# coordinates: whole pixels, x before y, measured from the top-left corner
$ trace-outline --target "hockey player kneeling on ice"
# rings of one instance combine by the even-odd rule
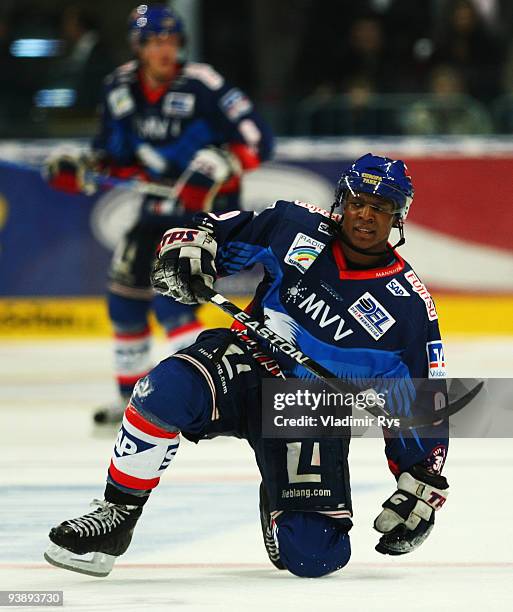
[[[152,280],[156,290],[185,304],[200,303],[190,280],[195,277],[211,288],[217,275],[228,275],[261,262],[266,272],[249,307],[253,319],[266,320],[266,325],[340,377],[391,378],[411,383],[412,378],[430,379],[437,393],[446,394],[443,351],[435,306],[424,285],[395,248],[404,242],[403,227],[414,192],[404,162],[367,154],[356,162],[340,176],[331,213],[308,203],[278,201],[260,214],[236,211],[221,215],[201,213],[190,227],[170,228],[161,241]],[[260,490],[260,518],[265,547],[274,566],[300,576],[317,577],[338,570],[349,562],[352,509],[348,459],[348,438],[280,439],[262,437],[261,412],[261,388],[264,377],[305,377],[305,369],[282,352],[272,351],[266,341],[256,342],[241,327],[204,331],[195,343],[157,365],[135,388],[123,419],[110,464],[104,498],[93,512],[64,522],[52,529],[46,559],[57,566],[98,576],[108,575],[116,557],[125,552],[144,505],[178,450],[180,434],[195,442],[225,434],[245,438],[253,448],[262,479]],[[395,435],[385,429],[385,454],[397,484],[373,524],[381,535],[375,550],[393,556],[411,552],[423,543],[433,528],[435,511],[441,508],[448,495],[448,483],[441,474],[448,447],[448,426],[446,420],[427,428]],[[395,414],[409,414],[408,395],[399,393],[394,400]],[[387,244],[392,228],[398,228],[401,240],[393,247]],[[95,552],[91,561],[79,556]]]

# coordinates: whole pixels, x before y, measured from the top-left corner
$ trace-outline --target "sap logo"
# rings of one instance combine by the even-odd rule
[[[298,233],[289,248],[285,256],[284,260],[286,264],[294,266],[303,274],[306,272],[313,263],[324,248],[325,244],[316,240],[308,235],[302,233]]]
[[[125,430],[120,428],[115,444],[115,452],[117,456],[129,455],[136,454],[138,450],[137,444],[130,438],[126,434]]]
[[[169,446],[168,447],[165,456],[159,468],[158,467],[158,471],[162,470],[168,467],[170,464],[178,449],[178,443],[175,443]]]
[[[333,233],[330,228],[329,224],[325,222],[320,222],[319,226],[318,227],[318,231],[328,235],[332,237]]]
[[[386,287],[394,296],[399,297],[405,297],[410,296],[410,293],[401,285],[397,279],[393,279],[387,283]]]
[[[428,318],[431,321],[438,319],[437,313],[434,302],[430,294],[424,285],[413,271],[412,269],[403,276],[411,284],[413,291],[417,293],[421,299],[425,302]]]
[[[336,342],[353,333],[352,329],[343,330],[346,321],[337,313],[330,317],[330,307],[323,299],[316,300],[316,294],[314,292],[298,305],[300,309],[304,310],[305,314],[309,314],[311,319],[317,322],[321,328],[337,323],[336,330],[333,337]]]
[[[190,116],[193,114],[195,103],[195,98],[194,94],[181,92],[170,92],[165,97],[162,104],[162,111],[165,116],[184,117]]]
[[[390,313],[386,310],[382,304],[368,292],[363,295],[349,307],[348,311],[369,334],[377,341],[385,334],[387,330],[395,324],[395,320]]]
[[[166,246],[176,243],[182,243],[193,242],[195,238],[200,232],[197,230],[184,229],[171,230],[165,234],[160,244],[160,249]]]
[[[444,378],[447,376],[445,362],[444,348],[441,340],[437,340],[426,343],[427,358],[429,367],[428,378]]]
[[[169,126],[169,119],[164,119],[157,116],[150,116],[143,119],[138,119],[136,122],[138,135],[143,139],[156,140],[162,140],[167,137]]]

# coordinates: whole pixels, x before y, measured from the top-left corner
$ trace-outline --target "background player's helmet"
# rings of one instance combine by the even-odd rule
[[[184,28],[182,19],[164,5],[150,5],[142,4],[135,8],[132,12],[129,19],[129,28],[130,38],[133,45],[137,46],[144,43],[150,35],[162,35],[179,34],[184,44]]]
[[[350,193],[363,192],[382,197],[394,204],[394,212],[400,221],[405,221],[414,195],[411,179],[408,175],[406,164],[401,160],[394,160],[384,157],[376,156],[369,153],[358,159],[343,173],[338,182],[335,194],[335,206],[340,205],[343,211],[345,197]]]

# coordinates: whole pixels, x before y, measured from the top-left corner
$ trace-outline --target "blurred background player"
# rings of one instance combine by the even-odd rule
[[[388,242],[393,226],[400,231],[397,246],[404,243],[403,226],[414,194],[404,162],[367,154],[359,159],[340,177],[331,213],[310,203],[278,201],[257,216],[248,211],[229,215],[199,215],[191,227],[170,229],[163,237],[153,278],[155,288],[188,304],[200,301],[191,282],[195,277],[211,288],[217,275],[233,274],[260,261],[266,272],[248,309],[252,316],[341,378],[364,381],[371,386],[389,381],[387,407],[392,415],[407,415],[414,404],[418,410],[419,388],[413,390],[413,379],[422,379],[430,407],[441,393],[445,398],[445,366],[436,310],[428,292],[411,267]],[[125,553],[147,498],[178,450],[180,433],[195,442],[218,435],[235,435],[248,441],[254,451],[262,479],[260,505],[262,533],[269,558],[276,567],[304,577],[318,577],[340,569],[349,562],[352,508],[348,458],[349,437],[287,438],[262,436],[262,410],[272,406],[262,404],[262,381],[268,377],[306,378],[310,374],[285,352],[277,351],[267,340],[252,341],[240,327],[204,331],[195,343],[158,364],[135,388],[117,438],[108,475],[104,501],[97,501],[99,508],[84,516],[63,522],[49,533],[52,543],[45,556],[53,565],[98,576],[108,576],[116,557]],[[448,447],[447,420],[429,428],[399,433],[385,429],[385,451],[389,466],[397,481],[397,489],[385,502],[373,525],[381,535],[375,550],[389,556],[412,552],[424,542],[433,528],[435,511],[441,508],[448,495],[448,483],[441,474]],[[90,562],[78,557],[91,552],[96,553]]]
[[[137,380],[147,374],[152,364],[148,314],[152,306],[174,349],[189,344],[201,328],[194,307],[183,305],[169,298],[155,295],[150,285],[149,275],[157,244],[166,228],[185,224],[192,213],[202,210],[228,211],[239,208],[241,174],[255,168],[272,153],[272,136],[269,129],[254,109],[252,103],[240,89],[232,86],[209,65],[182,61],[185,38],[183,22],[175,13],[161,5],[141,5],[132,12],[129,22],[130,39],[136,59],[117,68],[105,81],[101,127],[93,143],[93,152],[89,159],[75,159],[58,153],[48,163],[51,184],[55,187],[77,192],[85,188],[82,179],[85,169],[93,167],[115,177],[168,182],[175,186],[176,202],[149,196],[142,202],[139,218],[115,250],[109,274],[108,297],[109,314],[115,333],[115,370],[121,400],[97,411],[94,417],[97,423],[118,422]]]

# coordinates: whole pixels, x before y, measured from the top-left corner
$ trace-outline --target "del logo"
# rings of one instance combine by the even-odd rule
[[[429,378],[446,378],[445,359],[443,344],[441,340],[427,342],[426,346],[429,369]]]
[[[396,321],[388,311],[368,291],[349,307],[348,311],[360,324],[377,342],[386,332]]]
[[[303,275],[309,268],[324,248],[325,244],[314,239],[309,236],[302,233],[298,233],[286,254],[284,260],[286,264],[295,266]]]
[[[403,276],[409,283],[412,287],[413,291],[417,293],[425,303],[429,321],[435,320],[438,318],[436,309],[432,298],[430,294],[424,285],[413,271],[412,269]]]
[[[162,240],[161,244],[161,248],[168,245],[179,242],[183,243],[188,242],[192,242],[197,234],[199,233],[198,230],[184,229],[177,229],[165,234]]]
[[[394,296],[399,297],[407,297],[411,295],[401,284],[397,279],[393,279],[387,283],[386,287]]]

